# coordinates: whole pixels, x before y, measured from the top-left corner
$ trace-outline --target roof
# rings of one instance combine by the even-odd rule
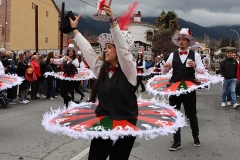
[[[130,23],[134,24],[138,24],[150,26],[156,28],[156,26],[148,22],[143,22],[133,21]]]
[[[60,15],[60,11],[54,0],[51,0],[53,4],[57,10]]]

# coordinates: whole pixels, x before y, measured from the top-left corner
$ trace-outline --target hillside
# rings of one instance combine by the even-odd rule
[[[228,38],[234,37],[236,41],[238,39],[237,34],[232,31],[229,30],[231,29],[236,30],[239,34],[240,32],[240,25],[226,26],[220,26],[208,27],[204,27],[194,23],[186,21],[180,18],[179,17],[179,21],[178,21],[181,28],[191,28],[192,32],[193,32],[193,36],[200,37],[204,37],[205,33],[206,34],[211,38],[209,39],[214,39],[219,40],[223,37],[230,37]],[[81,18],[78,25],[78,29],[83,33],[87,31],[88,32],[95,35],[98,35],[105,32],[105,33],[109,33],[109,29],[110,27],[109,22],[99,21],[97,21],[91,18],[92,17],[88,17],[84,16],[86,17],[81,17]],[[156,17],[142,17],[142,21],[144,22],[148,22],[152,24],[156,24],[155,19],[156,21]]]

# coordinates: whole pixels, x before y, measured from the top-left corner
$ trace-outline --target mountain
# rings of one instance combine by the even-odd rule
[[[232,31],[229,30],[231,29],[236,30],[239,34],[240,32],[240,25],[224,26],[204,27],[194,23],[187,21],[184,20],[180,18],[179,17],[178,22],[181,28],[191,28],[194,37],[200,37],[204,38],[205,34],[209,36],[210,39],[214,39],[219,40],[223,37],[227,37],[231,38],[234,37],[236,41],[238,39],[237,34]],[[99,21],[97,21],[87,16],[83,16],[85,17],[81,17],[79,22],[78,24],[78,28],[82,33],[87,32],[98,36],[99,35],[102,33],[109,33],[110,26],[109,22]],[[156,18],[158,17],[142,17],[142,22],[148,22],[152,24],[156,24]]]

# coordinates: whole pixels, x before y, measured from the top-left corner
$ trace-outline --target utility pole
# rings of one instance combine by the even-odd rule
[[[38,53],[38,5],[35,5],[35,49],[36,51],[34,52]]]
[[[5,19],[4,30],[4,47],[6,50],[6,44],[7,30],[7,0],[5,0],[5,16],[4,14]]]
[[[63,32],[60,32],[60,55],[62,55],[63,45]],[[63,21],[64,17],[65,8],[65,4],[66,3],[62,2],[62,6],[61,17],[61,23]],[[67,45],[67,47],[68,47],[68,46]]]

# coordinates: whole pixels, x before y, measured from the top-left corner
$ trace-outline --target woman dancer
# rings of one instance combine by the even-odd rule
[[[76,28],[81,15],[77,16],[75,21],[70,19],[71,25],[75,37],[74,39],[81,50],[89,66],[97,78],[92,89],[90,99],[91,102],[95,102],[98,96],[99,103],[95,112],[97,116],[108,116],[113,119],[117,120],[121,120],[125,119],[132,120],[132,123],[136,123],[136,116],[138,116],[138,112],[137,99],[135,94],[137,83],[137,74],[131,53],[128,52],[128,45],[122,34],[122,33],[114,18],[110,6],[106,4],[103,8],[110,17],[111,31],[107,38],[102,35],[99,36],[99,41],[104,49],[103,61],[100,60],[89,43]],[[105,160],[109,156],[109,160],[126,160],[128,159],[136,137],[132,136],[125,136],[113,142],[112,140],[108,139],[96,138],[91,141],[90,150],[88,160]]]
[[[66,56],[63,57],[59,59],[55,59],[51,58],[52,63],[57,64],[63,64],[63,68],[64,76],[72,78],[76,74],[77,70],[76,68],[80,65],[79,64],[78,60],[76,57],[76,49],[73,47],[68,47],[66,53],[67,51]],[[68,91],[69,92],[74,89],[74,90],[78,92],[78,91],[75,86],[76,85],[76,81],[63,80],[62,82],[61,89],[61,96],[64,100],[64,105],[65,103],[66,108],[68,108],[69,101],[71,101],[72,97],[68,95]],[[84,94],[80,95],[82,96],[81,98],[81,100],[83,96],[84,98]],[[83,92],[79,93],[80,94]]]

